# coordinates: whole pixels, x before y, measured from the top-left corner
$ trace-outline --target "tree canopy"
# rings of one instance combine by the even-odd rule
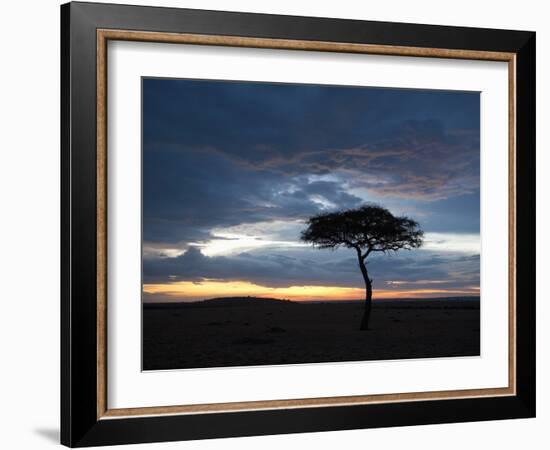
[[[405,216],[396,217],[387,209],[372,203],[358,208],[316,215],[308,219],[306,228],[301,235],[301,239],[319,248],[328,248],[333,249],[343,246],[349,248],[355,248],[363,260],[372,252],[388,252],[421,247],[423,240],[423,232],[416,221]]]

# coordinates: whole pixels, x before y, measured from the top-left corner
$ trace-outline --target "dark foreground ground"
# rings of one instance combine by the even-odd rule
[[[383,301],[374,302],[371,318],[371,329],[367,331],[358,330],[364,306],[360,302],[334,303],[300,303],[276,300],[242,298],[238,299],[216,299],[194,304],[166,305],[143,305],[143,370],[307,363],[440,357],[473,356],[480,354],[480,321],[479,298]]]

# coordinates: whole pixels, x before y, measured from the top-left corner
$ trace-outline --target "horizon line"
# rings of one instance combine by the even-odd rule
[[[317,300],[293,300],[285,298],[250,296],[230,296],[226,297],[214,297],[192,300],[165,300],[153,301],[141,299],[141,304],[185,304],[205,302],[215,300],[244,299],[242,300],[250,299],[270,301],[276,301],[298,303],[331,303],[364,302],[366,299],[339,299]],[[390,297],[374,298],[372,299],[373,303],[377,301],[415,301],[436,300],[440,300],[440,301],[460,298],[461,299],[473,299],[480,298],[480,295],[472,295],[467,294],[463,295],[459,295],[434,297]]]

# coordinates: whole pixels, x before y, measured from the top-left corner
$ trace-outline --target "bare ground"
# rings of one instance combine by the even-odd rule
[[[361,302],[301,303],[275,300],[245,299],[217,299],[195,304],[163,305],[143,305],[143,369],[148,370],[307,363],[442,357],[475,356],[480,354],[480,321],[479,298],[443,300],[378,301],[374,303],[369,331],[358,331],[364,307]]]

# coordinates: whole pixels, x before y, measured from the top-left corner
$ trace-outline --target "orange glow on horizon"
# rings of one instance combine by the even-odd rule
[[[143,291],[147,296],[168,301],[193,301],[219,297],[246,297],[246,296],[275,298],[302,301],[347,300],[356,300],[364,298],[365,290],[361,288],[330,286],[317,286],[313,285],[282,287],[272,287],[264,286],[245,281],[228,281],[205,280],[196,282],[185,281],[159,284],[143,284]],[[391,290],[375,289],[373,293],[374,299],[379,298],[393,299],[438,296],[448,296],[479,295],[479,287],[471,287],[461,290],[435,289]]]

